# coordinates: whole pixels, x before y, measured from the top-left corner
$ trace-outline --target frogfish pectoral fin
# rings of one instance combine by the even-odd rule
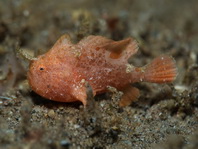
[[[94,102],[94,97],[96,94],[96,93],[93,89],[91,85],[86,81],[83,83],[81,82],[73,88],[72,93],[73,97],[77,100],[82,102],[84,106],[84,107],[89,106]]]
[[[85,107],[87,104],[87,100],[86,87],[84,86],[81,87],[75,87],[72,91],[71,93],[74,98],[78,101],[82,102]]]

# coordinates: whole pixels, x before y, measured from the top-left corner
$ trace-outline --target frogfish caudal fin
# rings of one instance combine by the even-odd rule
[[[144,77],[143,81],[155,83],[169,83],[175,80],[176,76],[177,76],[177,72],[176,63],[174,59],[170,56],[164,55],[162,55],[156,58],[149,64],[143,67],[144,73]]]

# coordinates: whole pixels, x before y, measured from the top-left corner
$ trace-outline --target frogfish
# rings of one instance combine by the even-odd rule
[[[114,87],[124,93],[120,101],[120,106],[125,106],[130,104],[134,100],[139,97],[139,90],[131,85],[136,82],[166,83],[169,83],[175,80],[177,73],[176,62],[170,55],[160,55],[148,64],[142,67],[136,67],[128,63],[128,59],[138,51],[138,43],[132,38],[127,38],[123,40],[117,41],[112,40],[105,37],[90,35],[84,38],[76,44],[72,43],[68,35],[62,35],[50,50],[44,54],[39,56],[33,60],[31,60],[27,77],[32,90],[41,96],[48,99],[61,102],[68,102],[81,101],[85,107],[87,104],[87,98],[85,82],[88,82],[92,89],[94,96],[98,94],[108,92],[108,86]]]

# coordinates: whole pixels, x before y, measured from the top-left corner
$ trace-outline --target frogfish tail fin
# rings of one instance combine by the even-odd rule
[[[144,81],[148,82],[159,83],[169,83],[175,80],[177,75],[177,69],[175,59],[174,61],[173,57],[166,55],[162,55],[156,58],[149,64],[144,67]]]

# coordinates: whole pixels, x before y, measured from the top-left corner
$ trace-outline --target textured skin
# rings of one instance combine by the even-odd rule
[[[66,102],[80,101],[86,106],[86,92],[85,81],[88,81],[91,86],[93,90],[94,95],[108,91],[107,90],[107,86],[112,86],[118,89],[121,89],[130,83],[144,81],[146,68],[135,68],[129,73],[126,72],[126,68],[128,63],[127,61],[129,57],[137,52],[138,48],[137,44],[132,38],[128,38],[120,41],[115,41],[99,36],[89,36],[83,39],[77,44],[71,43],[69,38],[65,35],[58,40],[52,48],[45,54],[40,56],[35,60],[31,62],[29,71],[28,76],[29,83],[33,90],[40,95],[46,98],[57,101]]]

